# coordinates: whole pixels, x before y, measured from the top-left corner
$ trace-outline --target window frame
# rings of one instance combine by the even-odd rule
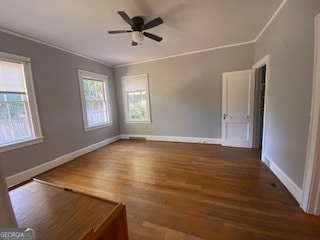
[[[122,91],[123,101],[124,114],[125,118],[125,123],[129,124],[134,123],[144,123],[149,124],[152,122],[151,119],[151,111],[150,102],[149,83],[149,78],[148,74],[138,74],[140,75],[135,75],[125,76],[121,78]],[[144,91],[146,91],[146,100],[147,120],[133,120],[128,117],[130,116],[129,109],[129,101],[128,96],[127,98],[129,92],[125,90],[125,82],[132,80],[135,81],[138,79],[142,79],[143,78],[145,82],[145,88],[144,90],[140,90],[139,92]],[[134,92],[138,92],[136,91],[131,91]]]
[[[84,128],[85,131],[89,131],[106,127],[110,126],[113,124],[112,119],[110,99],[110,94],[108,81],[108,77],[107,75],[99,74],[97,73],[84,70],[78,69],[78,75],[80,94],[82,109]],[[85,98],[83,80],[87,80],[98,81],[103,82],[104,100],[105,105],[106,109],[107,118],[107,122],[100,124],[89,126],[88,123],[88,115],[86,106],[86,102],[87,102]]]
[[[22,64],[23,68],[24,77],[24,81],[26,89],[26,93],[24,97],[27,100],[23,101],[26,103],[26,109],[29,120],[30,129],[32,137],[30,138],[19,140],[12,142],[0,145],[0,153],[12,150],[31,145],[36,144],[43,142],[43,138],[40,123],[36,98],[33,81],[31,64],[31,60],[30,58],[12,54],[0,52],[0,60],[3,61],[14,63]]]

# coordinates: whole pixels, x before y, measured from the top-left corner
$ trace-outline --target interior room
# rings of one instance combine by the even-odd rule
[[[38,1],[0,0],[0,234],[4,228],[18,228],[29,236],[41,239],[170,239],[320,239],[320,134],[318,129],[320,109],[320,0],[180,0],[176,1],[128,0],[104,0],[94,1],[78,0]]]

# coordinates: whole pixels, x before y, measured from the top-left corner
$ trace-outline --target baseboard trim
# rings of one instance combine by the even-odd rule
[[[262,155],[262,160],[270,169],[279,179],[289,191],[297,201],[300,205],[302,198],[302,189],[297,186],[290,177],[286,175],[280,167],[276,164],[268,157],[264,155],[263,157]]]
[[[37,175],[70,161],[77,157],[78,157],[90,152],[107,145],[119,140],[120,139],[120,135],[116,135],[118,136],[115,136],[105,140],[86,147],[67,154],[59,157],[53,160],[40,165],[29,169],[19,173],[13,175],[6,178],[6,182],[8,187],[21,183],[30,179]]]
[[[137,138],[143,138],[147,140],[154,141],[160,141],[177,142],[192,143],[211,144],[221,145],[221,139],[215,138],[211,138],[191,137],[187,137],[173,136],[169,136],[149,135],[144,135],[126,134],[122,134],[121,137],[121,139],[129,139],[130,137]]]

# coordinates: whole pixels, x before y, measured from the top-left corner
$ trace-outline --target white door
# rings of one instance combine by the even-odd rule
[[[223,73],[223,82],[222,105],[222,145],[225,146],[241,147],[246,148],[252,148],[253,138],[253,122],[254,92],[255,74],[254,70],[244,70],[235,72]]]

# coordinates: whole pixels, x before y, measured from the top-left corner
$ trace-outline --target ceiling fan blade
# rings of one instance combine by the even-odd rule
[[[156,18],[145,24],[142,28],[142,30],[146,30],[154,27],[159,25],[163,23],[163,20],[159,17],[157,18]]]
[[[109,34],[113,34],[124,33],[129,33],[133,31],[130,30],[117,30],[113,31],[108,31]]]
[[[131,26],[134,24],[131,18],[123,11],[118,11],[118,14]]]
[[[144,36],[154,40],[160,42],[163,38],[153,34],[147,32],[143,32],[143,34]]]
[[[139,44],[136,42],[132,41],[132,46],[137,46]]]

